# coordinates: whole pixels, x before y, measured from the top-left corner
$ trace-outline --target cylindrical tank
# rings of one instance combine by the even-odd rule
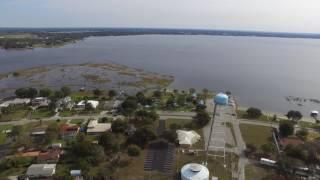
[[[191,163],[183,166],[181,170],[181,179],[184,180],[209,180],[209,170],[204,166],[200,164],[192,163]]]

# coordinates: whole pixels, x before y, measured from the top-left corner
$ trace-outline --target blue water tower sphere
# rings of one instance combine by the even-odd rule
[[[218,93],[214,98],[214,103],[218,105],[227,105],[228,103],[228,96],[226,94],[222,93]]]

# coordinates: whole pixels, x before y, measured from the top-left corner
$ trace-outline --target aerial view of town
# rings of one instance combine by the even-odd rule
[[[320,2],[312,0],[308,3],[301,0],[263,1],[259,2],[244,0],[237,1],[205,0],[201,1],[189,0],[164,1],[140,0],[135,1],[123,0],[90,1],[50,0],[2,0],[0,4],[0,180],[299,180],[320,180],[320,85],[319,80],[320,48]]]

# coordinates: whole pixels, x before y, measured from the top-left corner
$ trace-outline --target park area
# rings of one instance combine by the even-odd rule
[[[261,145],[269,143],[271,138],[272,138],[272,128],[270,127],[256,125],[248,124],[240,124],[240,128],[242,136],[246,144],[253,144],[258,147],[262,146]]]

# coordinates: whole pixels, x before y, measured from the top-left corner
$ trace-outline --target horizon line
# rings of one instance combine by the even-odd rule
[[[313,32],[292,32],[278,31],[258,30],[251,30],[245,29],[247,30],[235,29],[219,29],[199,28],[182,28],[154,27],[98,27],[100,26],[94,27],[83,27],[77,26],[79,27],[0,27],[0,29],[148,29],[153,30],[151,29],[158,30],[156,29],[161,30],[189,30],[208,31],[217,31],[236,32],[244,32],[261,33],[265,33],[284,34],[303,34],[316,35],[320,35],[320,31],[319,33]]]

